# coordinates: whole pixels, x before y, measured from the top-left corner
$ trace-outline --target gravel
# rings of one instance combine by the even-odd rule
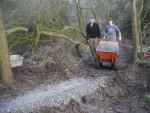
[[[111,77],[109,76],[102,76],[104,77],[92,78],[88,79],[82,78],[75,78],[71,79],[68,81],[62,82],[58,84],[52,86],[48,85],[49,86],[43,86],[39,88],[32,91],[30,91],[23,95],[21,95],[16,98],[11,100],[11,101],[3,103],[0,104],[0,113],[29,113],[34,112],[37,108],[40,109],[40,107],[58,107],[62,105],[67,105],[72,99],[78,102],[80,102],[82,97],[93,93],[98,89],[100,89],[108,86],[109,81],[111,81]]]

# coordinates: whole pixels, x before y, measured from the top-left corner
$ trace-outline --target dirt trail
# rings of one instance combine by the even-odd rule
[[[113,71],[109,69],[104,69],[96,70],[91,67],[91,65],[82,65],[74,70],[72,73],[73,76],[67,75],[67,79],[63,80],[65,79],[60,78],[63,74],[56,76],[59,80],[64,82],[55,82],[58,84],[47,85],[50,83],[40,82],[42,86],[38,86],[33,90],[28,91],[22,95],[16,96],[11,96],[9,101],[6,94],[6,98],[0,100],[0,113],[149,113],[150,110],[145,109],[145,105],[143,101],[144,93],[144,84],[145,74],[142,72],[146,69],[140,67],[136,65],[134,66],[128,64],[129,58],[129,49],[121,48],[120,51],[120,55],[118,60],[117,65],[119,65],[119,71]],[[45,76],[49,77],[54,81],[52,78],[56,78],[51,75],[42,75],[39,68],[37,68],[40,73],[34,73],[36,76],[27,76],[25,76],[29,78],[25,78],[30,81],[25,84],[33,83],[31,82],[35,81],[35,77],[39,80],[40,81]],[[41,75],[41,76],[38,79],[37,74]],[[149,73],[149,69],[148,68],[146,72]],[[24,80],[21,75],[22,80]],[[27,91],[24,88],[22,89]],[[20,81],[20,85],[22,84]],[[4,95],[5,97],[5,92]]]
[[[10,112],[13,113],[26,113],[34,111],[37,108],[39,108],[43,106],[52,107],[58,107],[62,105],[67,105],[70,101],[72,99],[78,102],[80,101],[83,96],[92,94],[94,92],[98,89],[104,87],[106,87],[109,82],[111,77],[104,76],[94,79],[89,79],[79,78],[75,78],[65,82],[63,82],[59,84],[51,86],[44,86],[42,87],[29,92],[24,95],[23,95],[11,100],[11,101],[1,104],[0,111],[0,113]]]

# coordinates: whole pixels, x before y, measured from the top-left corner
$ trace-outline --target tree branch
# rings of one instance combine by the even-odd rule
[[[10,35],[16,32],[28,32],[28,28],[24,27],[15,27],[13,28],[12,28],[6,31],[7,35]]]
[[[56,33],[58,34],[51,32],[45,31],[41,31],[40,33],[40,37],[41,35],[45,35],[51,37],[53,36],[53,38],[62,38],[66,40],[76,46],[75,47],[75,48],[79,56],[82,57],[81,52],[80,54],[79,46],[82,45],[78,42],[73,40],[69,37],[65,35],[61,34]],[[15,27],[13,28],[12,28],[6,31],[8,36],[9,35],[10,35],[16,32],[20,32],[21,31],[26,32],[29,30],[27,28],[23,27]],[[74,30],[74,28],[71,29],[71,27],[69,28],[70,27],[66,27],[65,30],[69,29]],[[79,30],[78,32],[80,32]]]

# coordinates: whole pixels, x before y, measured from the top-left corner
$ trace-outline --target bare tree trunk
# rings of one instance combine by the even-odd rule
[[[136,63],[137,61],[138,56],[137,58],[138,51],[139,39],[138,27],[137,16],[136,1],[137,0],[131,0],[131,5],[132,9],[131,7],[132,11],[132,36],[134,49],[133,52],[133,63]]]
[[[143,39],[141,25],[141,17],[144,6],[144,0],[141,0],[141,3],[140,8],[138,12],[139,12],[137,19],[138,22],[138,26],[139,38],[140,52],[140,59],[143,60],[143,41],[142,43]]]
[[[8,48],[6,37],[6,31],[5,31],[3,23],[1,13],[0,15],[0,76],[3,82],[7,84],[11,84],[13,80],[13,76],[11,67],[10,62],[10,58]]]

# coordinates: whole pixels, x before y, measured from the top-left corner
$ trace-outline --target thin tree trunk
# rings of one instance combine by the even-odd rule
[[[143,39],[141,27],[141,25],[140,16],[138,19],[138,25],[139,37],[140,50],[140,59],[143,60],[143,41],[142,43]]]
[[[138,56],[137,58],[138,51],[139,39],[138,35],[139,37],[138,33],[139,35],[138,30],[137,15],[136,4],[136,0],[131,0],[131,3],[132,7],[131,5],[132,13],[132,36],[134,49],[133,52],[133,63],[136,63],[137,61]]]
[[[141,23],[141,17],[144,5],[144,0],[141,0],[141,5],[139,10],[138,19],[137,18],[138,22],[138,27],[139,37],[140,51],[140,59],[143,60],[143,41],[142,43],[143,39],[141,25],[142,21]]]
[[[3,23],[1,13],[0,15],[0,76],[3,82],[7,84],[11,84],[13,80],[13,76],[11,67],[10,62],[10,58],[8,48],[6,37],[6,31],[5,31]]]

